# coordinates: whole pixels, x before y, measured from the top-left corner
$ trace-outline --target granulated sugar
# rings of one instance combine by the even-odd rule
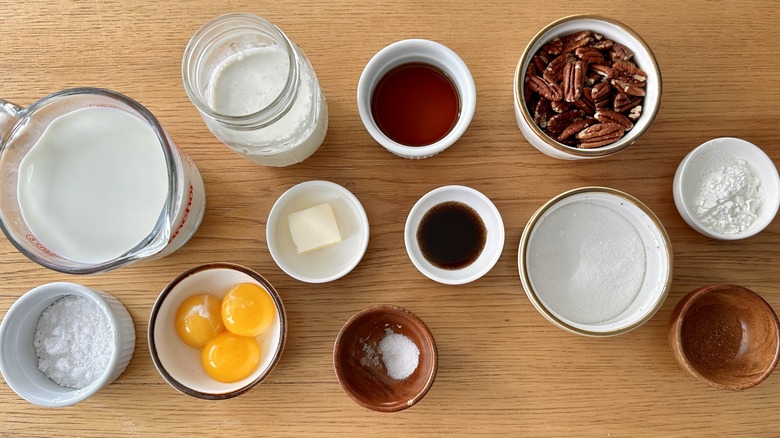
[[[93,301],[83,297],[68,295],[56,301],[42,313],[38,321],[33,344],[39,359],[38,367],[49,378],[60,386],[77,389],[83,388],[94,382],[106,369],[111,357],[114,334],[106,315]]]
[[[644,246],[636,229],[626,218],[611,209],[594,203],[579,202],[563,206],[551,212],[538,226],[529,243],[528,254],[528,264],[530,280],[540,300],[561,317],[577,323],[588,324],[603,323],[616,317],[628,308],[637,296],[644,280],[646,265],[646,256]]]

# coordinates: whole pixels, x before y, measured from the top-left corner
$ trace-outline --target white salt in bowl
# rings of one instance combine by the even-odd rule
[[[744,239],[755,235],[767,227],[775,217],[780,205],[780,177],[772,159],[758,147],[742,139],[726,137],[709,140],[692,150],[680,163],[675,174],[673,185],[673,191],[674,201],[678,211],[687,224],[700,233],[711,238],[722,240],[735,240]],[[712,171],[704,156],[711,151],[719,151],[728,154],[745,161],[752,175],[760,180],[760,187],[764,195],[764,200],[757,212],[756,220],[745,231],[738,233],[724,233],[714,229],[702,222],[696,215],[696,199],[701,186],[700,177],[703,172]]]
[[[363,206],[354,194],[340,185],[329,181],[314,180],[301,183],[289,189],[279,197],[271,209],[266,225],[266,239],[269,251],[274,261],[285,273],[298,280],[309,283],[323,283],[337,280],[352,271],[362,259],[368,246],[369,238],[369,222]],[[305,254],[298,254],[292,238],[288,220],[290,214],[316,206],[323,203],[329,203],[333,210],[342,240],[340,243]]]
[[[227,263],[211,263],[193,268],[183,273],[169,283],[159,295],[152,308],[148,330],[148,342],[153,363],[164,380],[181,393],[197,398],[209,400],[224,400],[244,394],[269,376],[281,358],[287,336],[287,322],[285,310],[281,298],[272,285],[259,274],[243,266]],[[175,327],[176,314],[182,303],[189,297],[200,294],[210,294],[221,300],[232,287],[242,283],[253,283],[260,286],[267,291],[276,307],[274,320],[269,329],[256,337],[261,349],[260,361],[256,369],[245,378],[233,383],[224,383],[211,378],[203,368],[201,360],[201,349],[189,346],[179,336]]]
[[[601,187],[584,187],[562,193],[549,201],[533,214],[523,232],[519,248],[518,261],[520,277],[527,296],[536,309],[551,323],[569,332],[585,336],[602,337],[625,333],[640,326],[651,318],[662,305],[671,284],[673,255],[670,240],[660,221],[649,208],[632,196],[614,189]]]
[[[73,283],[57,282],[42,285],[31,290],[23,295],[11,306],[0,325],[0,371],[9,387],[20,396],[31,403],[46,407],[61,407],[76,404],[90,397],[117,379],[126,368],[134,352],[135,340],[135,331],[132,319],[125,307],[114,297],[106,293]],[[59,299],[69,295],[83,297],[93,302],[107,317],[113,333],[113,347],[107,368],[93,383],[81,389],[73,389],[60,386],[46,376],[38,367],[38,359],[33,342],[38,321],[42,312]]]

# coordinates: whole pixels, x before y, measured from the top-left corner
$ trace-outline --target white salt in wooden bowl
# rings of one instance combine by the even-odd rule
[[[20,396],[31,403],[46,407],[60,407],[72,405],[87,399],[117,379],[126,368],[134,352],[135,340],[135,332],[133,322],[126,308],[115,298],[109,294],[72,283],[57,282],[42,285],[27,292],[16,301],[7,312],[0,326],[0,371],[9,387]],[[105,371],[94,381],[82,389],[73,389],[60,386],[46,376],[38,367],[38,359],[33,342],[39,319],[43,311],[59,299],[69,295],[83,297],[93,302],[107,317],[113,333],[111,357]]]
[[[527,296],[538,311],[549,321],[560,328],[579,335],[601,337],[625,333],[638,327],[650,319],[662,305],[671,284],[672,274],[672,252],[670,240],[661,223],[649,208],[633,197],[615,189],[600,187],[584,187],[560,194],[545,204],[531,217],[521,237],[518,259],[520,277]]]

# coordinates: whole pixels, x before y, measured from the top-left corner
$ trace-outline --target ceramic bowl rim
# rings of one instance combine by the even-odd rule
[[[4,371],[8,366],[4,356],[0,353],[0,370],[9,387],[18,395],[33,404],[46,407],[61,407],[73,405],[88,399],[110,383],[119,363],[121,352],[122,335],[120,335],[121,326],[106,300],[96,290],[80,284],[69,282],[50,282],[32,288],[19,297],[10,307],[0,324],[0,343],[5,343],[7,337],[11,335],[10,331],[11,317],[20,310],[26,301],[39,301],[42,295],[52,295],[45,299],[53,299],[52,303],[65,296],[72,295],[87,298],[100,308],[107,318],[114,335],[112,342],[111,356],[105,370],[90,384],[81,389],[63,388],[68,391],[61,393],[68,396],[43,404],[30,400],[19,392],[18,382],[9,381]]]
[[[470,187],[461,185],[445,185],[429,191],[418,199],[408,213],[404,228],[404,242],[406,251],[409,258],[418,271],[430,279],[442,284],[453,285],[466,284],[477,280],[488,274],[500,259],[505,243],[505,229],[502,216],[494,203],[483,193]],[[501,225],[495,230],[487,230],[498,233],[498,245],[493,251],[483,268],[471,275],[465,277],[449,278],[441,276],[429,270],[411,250],[416,241],[416,236],[412,235],[412,228],[415,224],[411,222],[416,213],[421,210],[426,202],[434,196],[443,192],[466,192],[480,199],[487,207],[491,216]],[[487,242],[483,252],[489,251]],[[459,201],[473,207],[465,202]]]
[[[612,188],[596,186],[587,186],[568,190],[554,197],[541,206],[531,217],[525,227],[521,236],[518,253],[518,269],[522,285],[526,295],[539,313],[552,324],[568,332],[588,337],[610,337],[626,333],[639,327],[651,319],[663,305],[670,290],[673,277],[673,253],[671,241],[659,218],[652,211],[649,207],[628,193]],[[532,285],[529,272],[526,266],[526,254],[530,241],[531,234],[535,229],[543,215],[551,208],[563,200],[572,196],[591,192],[600,193],[618,197],[635,206],[646,215],[655,226],[659,236],[664,242],[667,261],[667,274],[660,292],[656,297],[652,307],[648,308],[643,316],[630,324],[608,331],[593,331],[573,326],[551,312],[538,296]]]
[[[276,265],[289,276],[300,281],[314,284],[331,282],[339,279],[350,273],[362,260],[367,250],[370,238],[370,226],[367,214],[362,204],[355,194],[340,184],[325,180],[308,180],[294,185],[281,194],[274,203],[269,212],[266,224],[266,241],[269,252]],[[282,209],[301,191],[308,187],[317,185],[325,187],[329,190],[336,190],[357,212],[356,219],[360,226],[359,235],[361,242],[360,247],[353,257],[352,261],[341,270],[325,277],[318,277],[306,275],[292,269],[286,262],[276,243],[277,238],[271,234],[279,227],[282,220],[279,216]]]
[[[263,276],[248,268],[238,264],[223,262],[215,262],[196,266],[180,274],[164,287],[158,296],[152,308],[148,324],[147,339],[152,360],[155,367],[164,380],[175,389],[182,393],[196,398],[210,400],[224,400],[244,394],[267,378],[275,368],[280,360],[286,343],[287,331],[287,323],[286,312],[281,298],[276,290]],[[157,322],[157,317],[164,301],[181,282],[186,279],[212,269],[219,269],[234,270],[249,276],[260,284],[268,291],[276,305],[280,323],[280,337],[272,360],[267,369],[254,380],[236,389],[222,393],[210,393],[198,391],[186,386],[169,373],[160,360],[154,336],[155,329]]]
[[[431,157],[447,149],[459,140],[468,128],[475,114],[476,102],[476,86],[470,70],[463,59],[448,46],[433,40],[417,38],[409,38],[396,41],[385,46],[372,56],[362,71],[357,86],[357,101],[359,116],[366,130],[374,140],[386,149],[396,155],[406,158],[418,159]],[[409,146],[396,142],[386,135],[376,126],[371,113],[371,109],[366,107],[364,103],[366,97],[370,100],[374,90],[369,88],[368,82],[374,78],[369,78],[368,72],[376,66],[380,66],[386,63],[386,58],[397,51],[404,50],[411,46],[425,46],[438,53],[434,58],[441,59],[447,57],[461,70],[465,73],[463,77],[466,86],[460,87],[456,78],[451,78],[460,97],[461,105],[458,119],[453,127],[444,137],[433,143],[422,146]],[[464,98],[464,93],[468,93],[468,98]],[[464,105],[465,100],[469,105]]]
[[[673,182],[673,192],[677,209],[685,221],[696,231],[708,237],[719,240],[740,240],[749,238],[761,232],[772,223],[780,205],[780,196],[773,200],[771,207],[773,211],[768,220],[758,226],[750,226],[745,232],[730,234],[717,232],[701,222],[691,209],[686,201],[684,192],[685,180],[687,173],[690,169],[692,163],[696,158],[710,149],[714,149],[719,142],[730,142],[734,148],[742,149],[746,148],[755,152],[763,163],[768,164],[772,171],[772,183],[780,190],[780,175],[771,158],[761,148],[749,141],[736,137],[723,136],[710,139],[690,150],[678,165]],[[765,205],[769,204],[769,199],[764,199]],[[762,180],[762,186],[770,182]]]
[[[602,157],[616,153],[626,148],[645,134],[652,124],[660,108],[661,100],[663,94],[662,77],[657,60],[653,52],[641,36],[628,26],[617,20],[594,14],[578,14],[563,17],[552,22],[541,29],[527,44],[516,66],[513,84],[514,102],[524,122],[530,129],[536,138],[558,151],[571,156],[590,158]],[[520,91],[522,79],[525,75],[526,69],[522,68],[526,60],[532,56],[531,48],[549,32],[559,25],[576,20],[591,20],[600,21],[620,28],[646,52],[651,65],[643,69],[650,75],[657,77],[658,83],[658,92],[654,107],[647,109],[643,101],[643,111],[641,117],[646,117],[648,122],[643,129],[632,129],[620,140],[609,145],[591,149],[585,149],[569,146],[554,140],[542,131],[534,121],[525,103],[525,98]]]

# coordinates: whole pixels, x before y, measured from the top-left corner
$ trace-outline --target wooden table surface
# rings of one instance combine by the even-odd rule
[[[780,82],[775,4],[764,1],[603,1],[572,9],[569,1],[333,1],[260,2],[57,0],[26,2],[3,0],[0,4],[0,97],[23,106],[53,92],[75,86],[98,86],[122,92],[147,106],[200,168],[208,194],[204,221],[192,240],[172,256],[94,276],[76,277],[49,271],[25,259],[4,237],[0,243],[0,316],[25,291],[49,281],[72,281],[112,293],[126,305],[134,319],[137,336],[135,354],[125,373],[114,383],[80,405],[50,410],[28,404],[0,382],[0,436],[162,436],[163,431],[186,436],[344,435],[355,436],[480,435],[608,437],[673,436],[776,436],[780,433],[780,375],[772,376],[758,387],[738,393],[715,390],[688,376],[673,360],[665,334],[671,310],[683,295],[702,285],[728,282],[750,287],[780,310],[780,224],[777,220],[756,237],[732,243],[707,239],[687,226],[675,209],[670,186],[678,163],[694,147],[713,137],[736,136],[760,145],[774,160],[780,159],[780,108],[775,91]],[[591,339],[570,334],[550,325],[533,307],[524,293],[517,273],[517,250],[522,230],[534,210],[565,189],[599,184],[626,191],[644,202],[662,219],[674,248],[674,277],[670,294],[656,316],[638,330],[613,338]],[[547,23],[573,13],[597,13],[625,22],[642,36],[656,54],[663,76],[663,99],[657,119],[642,139],[617,155],[589,162],[569,162],[546,157],[524,140],[514,120],[512,82],[516,64],[526,43]],[[255,13],[277,24],[308,54],[328,100],[331,124],[324,144],[314,156],[299,165],[281,169],[259,167],[239,157],[212,136],[185,94],[181,81],[181,54],[191,35],[210,18],[232,11]],[[268,380],[241,397],[214,403],[179,394],[160,377],[150,359],[146,337],[149,312],[158,293],[174,276],[196,265],[217,261],[240,263],[265,275],[280,292],[289,316],[288,342],[280,363]],[[396,158],[373,141],[361,124],[355,99],[357,80],[366,62],[383,46],[403,38],[429,38],[449,46],[467,62],[476,82],[478,101],[471,127],[455,145],[435,158],[417,161]],[[429,394],[416,406],[396,414],[373,413],[355,404],[340,388],[332,367],[332,345],[342,324],[358,310],[377,303],[394,303],[416,312],[431,328],[440,350],[439,373]],[[345,278],[323,285],[304,284],[287,276],[274,263],[264,242],[266,218],[275,199],[293,184],[320,178],[344,185],[362,201],[371,224],[370,243],[363,261]],[[481,280],[462,286],[439,285],[417,272],[405,253],[402,234],[407,213],[421,195],[447,183],[468,185],[491,197],[505,219],[506,243],[496,267]]]

